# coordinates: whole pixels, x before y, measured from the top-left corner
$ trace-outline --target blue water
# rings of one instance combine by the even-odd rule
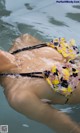
[[[39,0],[41,1],[35,0],[15,0],[17,1],[9,0],[0,0],[0,48],[4,50],[8,50],[10,47],[13,40],[20,35],[24,33],[28,33],[44,41],[50,40],[55,37],[64,37],[68,40],[72,38],[74,38],[75,39],[78,46],[80,46],[80,3],[76,4],[77,3],[70,4],[72,3],[56,3],[56,0]],[[49,128],[41,124],[34,121],[28,119],[24,116],[18,113],[12,109],[10,108],[4,95],[3,92],[2,88],[0,86],[0,125],[5,125],[6,123],[9,127],[9,133],[38,133],[44,132],[47,133],[54,133]],[[56,107],[62,110],[61,111],[68,113],[74,120],[80,122],[80,105],[74,105],[76,106],[70,105],[72,106],[65,105],[67,106],[58,105],[54,107]]]

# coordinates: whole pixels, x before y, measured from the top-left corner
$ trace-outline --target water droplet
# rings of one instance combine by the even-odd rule
[[[22,124],[23,127],[29,128],[29,125],[27,124]]]

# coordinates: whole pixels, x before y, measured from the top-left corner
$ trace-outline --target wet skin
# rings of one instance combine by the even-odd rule
[[[54,104],[64,104],[66,100],[66,98],[65,97],[55,93],[56,92],[52,91],[50,87],[45,80],[45,79],[34,78],[24,77],[19,77],[9,76],[0,79],[1,83],[1,84],[4,88],[4,93],[11,107],[15,109],[17,111],[32,119],[33,119],[45,124],[54,130],[59,133],[64,133],[62,132],[69,133],[69,131],[74,131],[71,133],[74,133],[76,130],[76,133],[80,133],[80,130],[77,124],[71,120],[68,116],[55,109],[50,105],[46,102],[46,103],[41,100],[45,99],[50,100],[51,103]],[[0,70],[1,72],[22,73],[31,72],[35,72],[39,71],[41,72],[45,70],[50,70],[53,65],[54,64],[58,63],[59,65],[65,61],[61,54],[60,54],[55,50],[49,47],[43,47],[45,48],[36,49],[34,50],[21,52],[14,55],[0,51],[0,56],[2,60],[3,57],[3,62],[1,59],[0,62],[4,64],[2,65],[6,64],[5,67],[2,67]],[[18,38],[17,38],[13,44],[13,46],[9,51],[10,53],[15,50],[21,48],[32,45],[35,45],[40,43],[42,42],[33,37],[29,35],[25,34]],[[76,90],[69,99],[68,104],[73,104],[80,103],[80,82]],[[59,125],[58,128],[58,130],[56,126],[57,124]],[[60,119],[60,122],[56,119]],[[73,127],[77,127],[73,129]],[[45,114],[46,112],[47,116]],[[64,123],[64,128],[63,126]]]

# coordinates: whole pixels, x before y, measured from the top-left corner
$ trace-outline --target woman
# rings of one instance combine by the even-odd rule
[[[73,104],[80,103],[80,81],[79,76],[80,78],[79,67],[79,53],[77,48],[74,44],[74,40],[70,42],[70,48],[67,44],[64,38],[60,39],[56,39],[53,41],[49,43],[43,43],[30,35],[26,34],[25,34],[15,40],[12,47],[9,51],[9,53],[4,51],[0,51],[0,81],[1,85],[4,87],[4,93],[9,103],[9,105],[17,111],[30,118],[31,119],[35,120],[44,124],[56,131],[58,133],[80,133],[80,128],[77,123],[73,122],[67,115],[57,110],[50,105],[53,104],[66,104],[64,103]],[[66,50],[67,47],[67,52]],[[73,84],[75,83],[76,85]]]

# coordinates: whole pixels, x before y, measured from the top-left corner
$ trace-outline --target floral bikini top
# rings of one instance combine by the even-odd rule
[[[1,73],[0,76],[17,75],[19,75],[23,77],[27,76],[33,78],[44,78],[50,86],[53,92],[54,90],[55,92],[60,94],[66,97],[67,98],[65,103],[67,103],[69,99],[69,98],[73,92],[75,89],[76,91],[77,86],[80,81],[80,71],[79,73],[80,67],[79,58],[80,54],[78,49],[76,45],[75,46],[75,41],[73,40],[69,41],[71,42],[66,42],[65,38],[57,38],[51,41],[51,42],[40,44],[33,46],[31,46],[20,49],[17,50],[12,52],[11,54],[16,54],[23,51],[28,50],[37,49],[43,47],[51,47],[58,51],[64,58],[65,60],[65,62],[60,65],[54,65],[53,63],[53,66],[50,71],[48,70],[46,70],[42,72],[38,72],[24,73],[15,74],[13,73]]]
[[[46,71],[45,76],[46,79],[48,83],[54,91],[59,93],[59,94],[63,95],[67,98],[66,102],[67,102],[69,98],[72,93],[77,87],[77,86],[80,81],[80,62],[78,61],[80,61],[79,57],[80,59],[80,54],[78,49],[76,45],[75,46],[75,41],[73,40],[71,40],[68,44],[64,38],[59,38],[61,39],[56,39],[49,43],[47,44],[51,47],[55,49],[64,57],[65,61],[63,64],[59,65],[53,65],[53,66],[51,70],[52,71]]]

